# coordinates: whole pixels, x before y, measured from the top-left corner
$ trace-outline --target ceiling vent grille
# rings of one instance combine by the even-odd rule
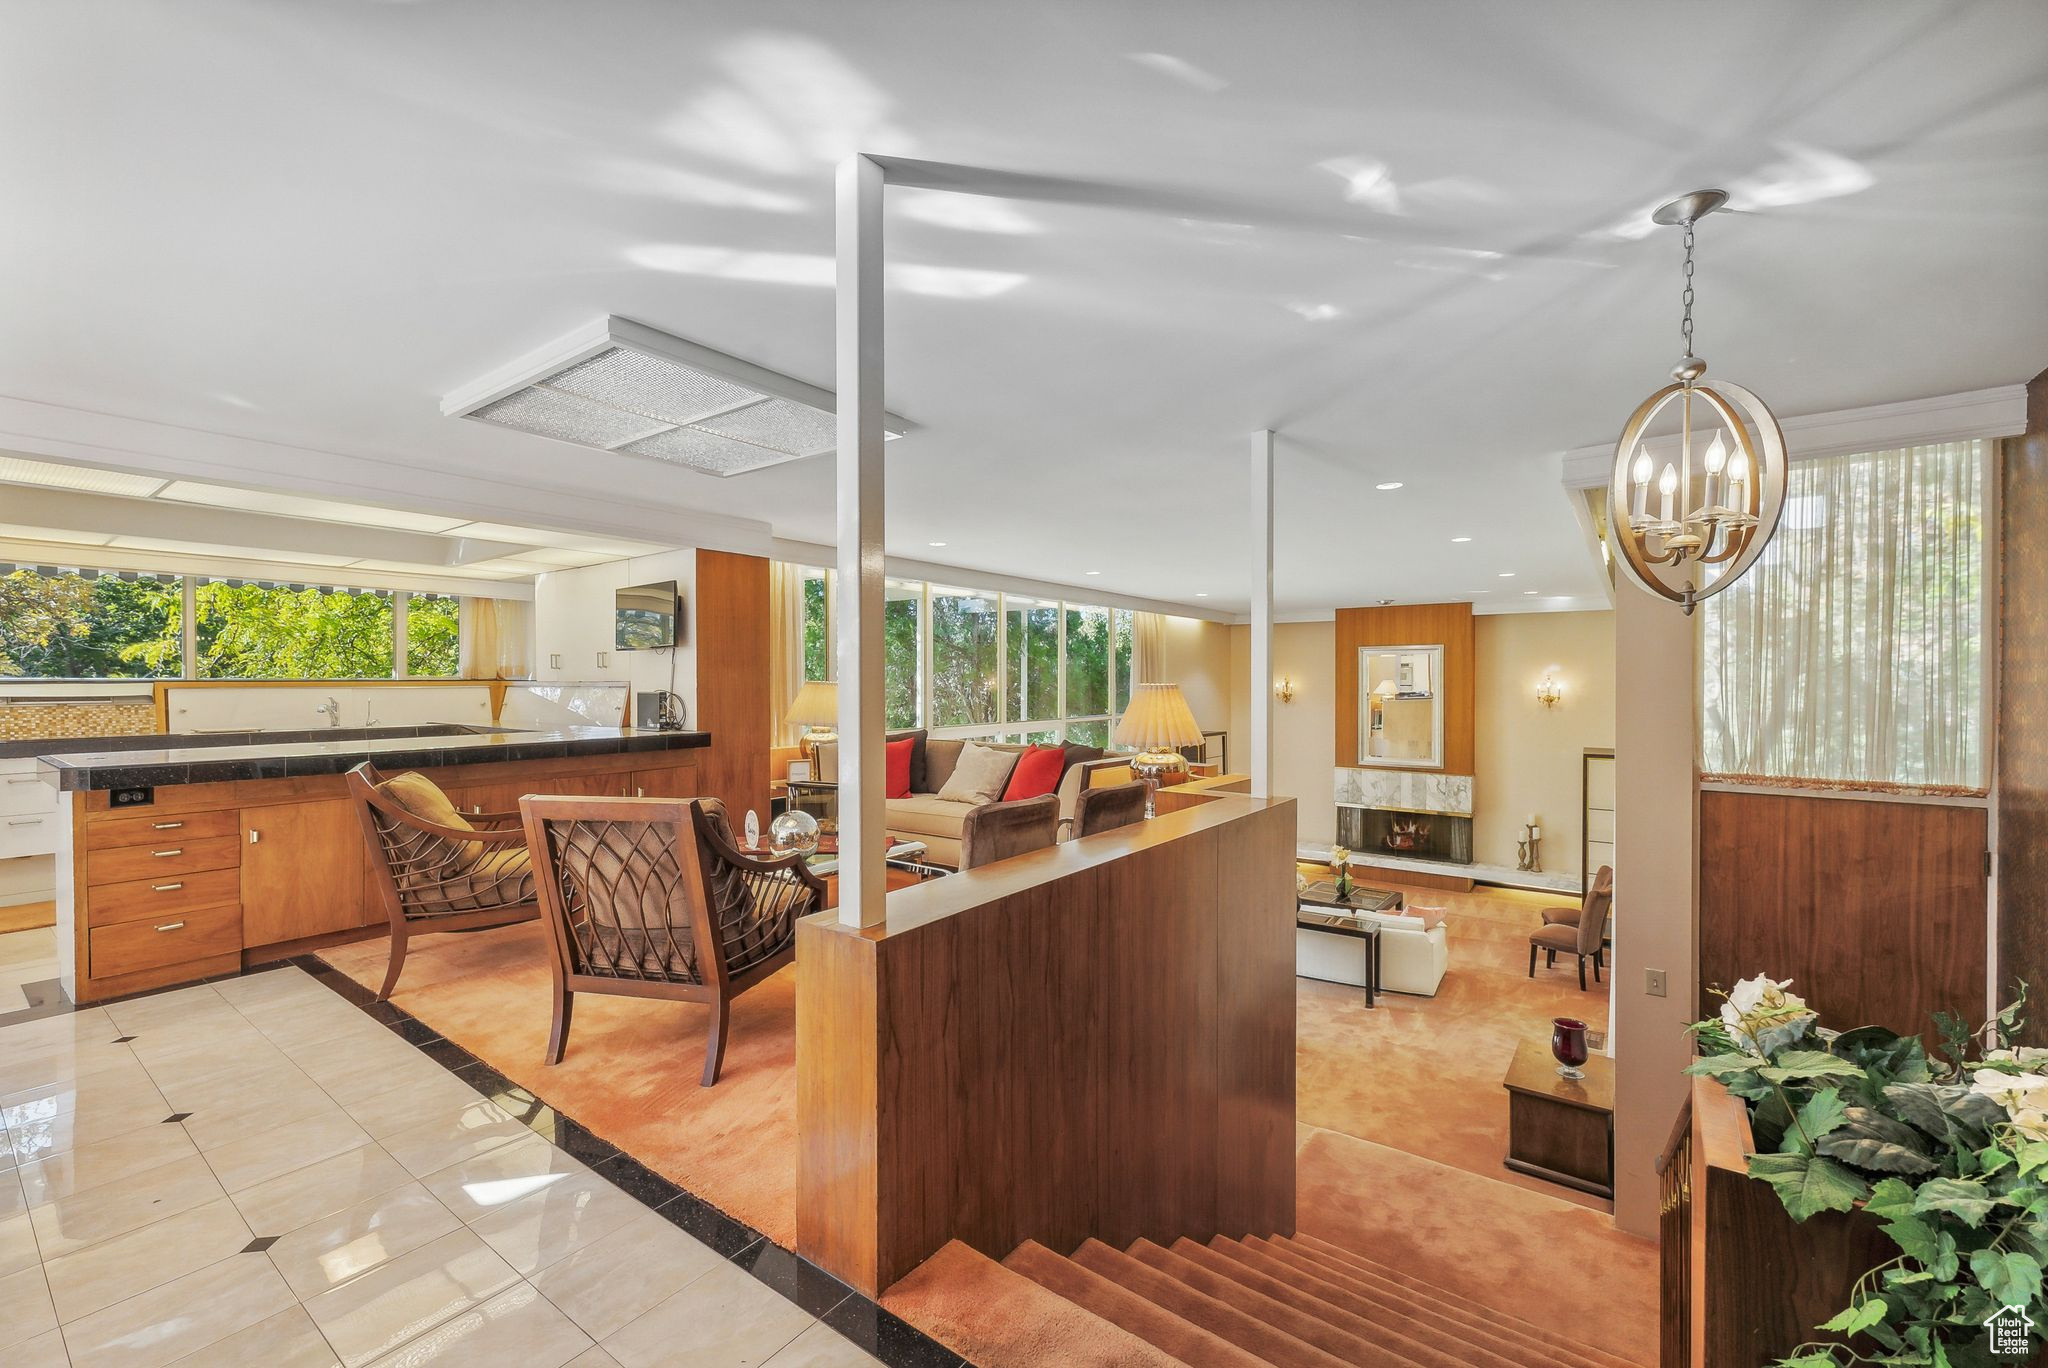
[[[836,442],[835,397],[829,392],[626,319],[609,315],[443,398],[442,412],[587,447],[648,458],[726,477],[835,450]],[[885,413],[888,437],[899,437],[913,425]]]

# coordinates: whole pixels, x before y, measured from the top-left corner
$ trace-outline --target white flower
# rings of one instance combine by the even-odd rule
[[[1796,1041],[1804,1035],[1817,1016],[1800,997],[1786,991],[1792,980],[1776,981],[1762,975],[1739,982],[1731,991],[1721,1009],[1720,1016],[1729,1033],[1740,1042],[1746,1042],[1757,1052],[1766,1056]]]
[[[2048,1110],[2048,1076],[2040,1073],[2013,1073],[1996,1069],[1981,1069],[1974,1072],[1972,1091],[1989,1096],[2016,1118],[2022,1110]]]
[[[2011,1114],[2014,1129],[2026,1139],[2032,1141],[2048,1140],[2048,1111],[2032,1107],[2022,1107]]]
[[[2034,1069],[2048,1063],[2048,1048],[2021,1047],[2017,1049],[1995,1049],[1986,1053],[1984,1061],[1992,1063],[2002,1062],[2015,1064],[2024,1069]]]

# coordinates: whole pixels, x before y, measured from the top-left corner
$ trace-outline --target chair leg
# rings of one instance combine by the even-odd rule
[[[390,958],[386,976],[377,995],[378,1002],[388,1000],[399,978],[406,955],[408,944],[408,932],[402,923],[392,928]]]
[[[1536,966],[1538,948],[1533,942],[1530,947],[1528,976],[1533,979]]]
[[[1554,968],[1556,964],[1556,951],[1551,949],[1546,949],[1545,953],[1546,959],[1546,968]]]
[[[1593,970],[1593,977],[1596,984],[1601,982],[1602,966],[1602,956],[1597,952],[1592,956]]]
[[[544,1062],[549,1065],[559,1064],[564,1056],[566,1041],[572,1022],[574,995],[558,978],[555,987],[555,997],[553,1017]]]
[[[710,1005],[710,1016],[705,1065],[701,1086],[714,1086],[721,1070],[730,1012],[730,1002],[722,997]]]
[[[1587,957],[1582,955],[1577,956],[1579,985],[1582,992],[1587,989],[1586,974]]]

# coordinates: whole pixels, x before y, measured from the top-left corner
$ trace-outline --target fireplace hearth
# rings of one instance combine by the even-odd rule
[[[1363,858],[1378,854],[1465,864],[1472,863],[1472,819],[1465,815],[1343,805],[1338,807],[1338,841]]]

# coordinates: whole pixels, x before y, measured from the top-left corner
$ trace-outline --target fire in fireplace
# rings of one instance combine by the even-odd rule
[[[1338,809],[1338,841],[1361,855],[1378,852],[1406,857],[1466,864],[1473,862],[1471,817],[1442,813],[1421,813],[1398,809],[1343,806]]]

